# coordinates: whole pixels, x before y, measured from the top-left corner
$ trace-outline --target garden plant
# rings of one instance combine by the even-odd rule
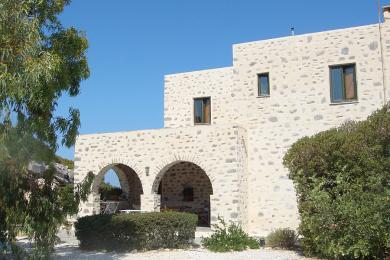
[[[256,249],[260,248],[260,241],[250,236],[244,232],[239,224],[233,223],[227,224],[222,217],[218,217],[219,223],[214,225],[215,232],[209,237],[202,239],[202,245],[211,251],[217,252],[242,251],[248,249]]]
[[[364,121],[356,122],[348,122],[341,126],[301,139],[293,145],[284,158],[284,164],[290,171],[290,177],[294,182],[298,197],[298,206],[301,219],[299,231],[302,236],[301,243],[304,253],[332,259],[382,259],[389,257],[390,247],[390,106],[386,105],[381,109],[375,112]]]

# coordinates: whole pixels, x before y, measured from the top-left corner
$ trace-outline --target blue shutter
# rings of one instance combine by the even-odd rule
[[[339,102],[344,100],[344,96],[343,77],[343,69],[340,67],[336,68],[331,68],[331,86],[332,102]]]

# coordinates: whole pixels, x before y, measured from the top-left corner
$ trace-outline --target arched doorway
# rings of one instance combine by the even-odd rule
[[[205,171],[201,167],[191,162],[181,161],[172,164],[164,168],[157,177],[153,186],[154,192],[160,195],[160,211],[170,210],[194,213],[198,215],[198,226],[210,226],[210,195],[212,195],[213,191],[211,182]]]
[[[126,165],[117,163],[110,165],[101,170],[99,174],[95,178],[92,190],[95,202],[94,211],[96,213],[114,213],[123,210],[141,210],[141,196],[143,193],[142,183],[137,174],[132,168]],[[106,175],[111,173],[115,173],[118,179],[120,187],[113,187],[113,185],[107,185],[104,180]]]

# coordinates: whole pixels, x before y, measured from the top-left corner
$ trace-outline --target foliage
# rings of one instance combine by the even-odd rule
[[[218,217],[219,223],[214,225],[215,231],[210,237],[204,238],[202,240],[202,244],[208,249],[215,252],[240,251],[248,249],[258,249],[260,246],[260,242],[256,239],[250,236],[242,230],[241,226],[235,223],[230,223],[228,226],[222,217]]]
[[[110,184],[103,182],[102,181],[99,187],[99,191],[101,200],[110,200],[116,197],[118,197],[122,195],[123,193],[122,189],[118,187],[115,187]]]
[[[104,249],[108,250],[129,251],[136,249],[142,249],[146,250],[162,248],[181,248],[189,245],[191,240],[194,239],[197,221],[197,216],[194,214],[179,212],[151,212],[141,214],[137,213],[109,215],[96,215],[79,218],[75,225],[76,231],[76,236],[80,242],[80,248],[87,250],[100,250]]]
[[[78,211],[78,206],[81,200],[85,200],[92,184],[93,174],[89,173],[86,179],[75,187],[71,185],[59,186],[54,177],[55,169],[51,167],[40,175],[32,172],[28,171],[28,162],[33,160],[36,161],[49,160],[54,156],[49,148],[30,135],[20,136],[16,129],[11,129],[7,139],[3,139],[0,143],[0,214],[2,217],[0,220],[0,241],[5,244],[5,242],[13,242],[20,227],[35,243],[36,253],[45,255],[49,253],[54,245],[59,226],[65,222],[67,216],[76,214]]]
[[[75,96],[79,93],[80,81],[90,76],[85,53],[88,45],[87,41],[82,33],[73,28],[65,29],[57,18],[71,0],[0,0],[0,7],[0,241],[3,245],[7,244],[14,245],[17,227],[23,229],[34,242],[34,257],[47,257],[53,247],[57,230],[68,215],[76,213],[80,200],[85,200],[91,184],[92,175],[90,173],[84,182],[76,186],[74,197],[72,186],[58,186],[54,178],[54,167],[50,168],[38,176],[28,170],[29,162],[34,161],[48,165],[57,160],[54,155],[59,141],[68,147],[74,144],[80,122],[78,109],[69,108],[69,115],[57,117],[56,110],[59,98],[63,95]],[[12,252],[18,253],[14,246]]]
[[[55,162],[63,165],[67,167],[68,169],[73,170],[74,168],[74,161],[64,158],[61,157],[57,155],[55,157]]]
[[[294,249],[296,245],[297,239],[297,235],[295,231],[287,228],[281,228],[273,231],[267,236],[266,241],[266,246],[274,248],[289,249]]]
[[[301,219],[300,232],[303,237],[301,242],[305,253],[337,259],[349,259],[353,258],[368,259],[383,259],[390,249],[390,106],[386,105],[361,122],[349,122],[340,127],[323,132],[311,137],[304,137],[293,145],[284,158],[284,164],[290,171],[290,177],[294,182],[298,197],[298,203]]]
[[[74,142],[80,122],[78,109],[69,108],[69,117],[58,117],[54,115],[58,100],[64,93],[75,97],[79,92],[80,81],[88,77],[89,73],[85,52],[88,45],[86,38],[80,32],[73,28],[65,29],[56,17],[70,1],[66,0],[1,0],[0,5],[0,123],[5,127],[10,127],[11,116],[15,115],[18,120],[18,124],[23,125],[24,129],[35,134],[38,139],[48,144],[51,148],[55,148],[57,143],[57,133],[62,134],[62,143],[71,146]]]

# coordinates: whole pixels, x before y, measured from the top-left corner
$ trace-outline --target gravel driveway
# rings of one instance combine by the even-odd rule
[[[201,247],[184,250],[160,250],[136,253],[104,253],[106,252],[84,251],[78,249],[78,241],[73,234],[69,234],[63,231],[62,230],[59,234],[63,243],[56,246],[56,250],[53,259],[63,260],[66,259],[91,259],[95,260],[110,259],[123,259],[146,260],[214,260],[239,260],[243,259],[254,260],[259,260],[263,259],[268,260],[285,260],[310,259],[298,255],[296,252],[291,251],[273,250],[269,249],[249,250],[243,252],[213,253]],[[197,238],[195,239],[200,245],[200,241],[199,237],[206,235],[205,231],[197,230]]]
[[[92,259],[96,260],[105,259],[125,259],[148,260],[193,260],[197,259],[206,260],[239,260],[243,259],[256,260],[262,259],[269,260],[285,260],[308,259],[308,258],[303,257],[292,251],[283,251],[266,249],[254,250],[250,250],[242,252],[214,253],[208,251],[202,248],[183,250],[165,250],[151,251],[139,253],[129,253],[123,254],[113,253],[91,252],[82,251],[72,245],[65,244],[57,246],[55,255],[54,255],[53,259],[63,260],[64,259]]]

